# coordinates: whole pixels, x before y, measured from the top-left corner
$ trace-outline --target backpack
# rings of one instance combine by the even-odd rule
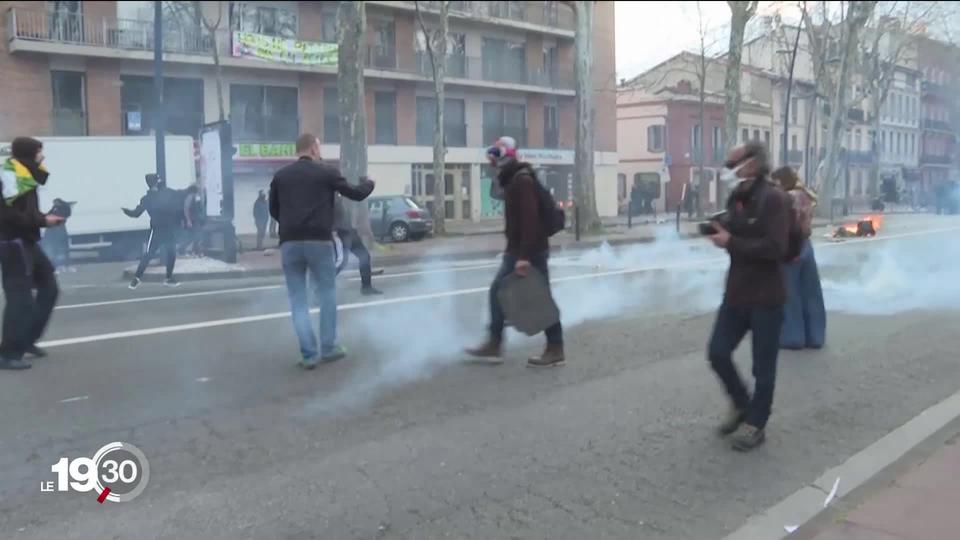
[[[787,248],[782,261],[788,263],[792,262],[800,256],[803,248],[803,244],[807,237],[803,230],[799,212],[795,205],[794,198],[789,193],[782,190],[778,187],[774,187],[776,193],[784,197],[789,222],[787,236]],[[757,209],[757,217],[762,215],[766,199],[772,193],[766,193],[762,198]]]
[[[538,207],[540,220],[548,237],[553,236],[566,228],[566,214],[563,209],[559,208],[555,199],[548,189],[540,182],[532,168],[524,167],[517,172],[515,176],[525,172],[530,175],[535,185],[538,201]]]

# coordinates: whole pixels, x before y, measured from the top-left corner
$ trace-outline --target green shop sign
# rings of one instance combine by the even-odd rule
[[[239,144],[236,156],[242,159],[291,158],[296,155],[294,144],[284,143],[269,143],[267,144]]]

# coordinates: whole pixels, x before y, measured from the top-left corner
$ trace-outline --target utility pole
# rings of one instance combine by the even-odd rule
[[[157,0],[154,4],[154,78],[155,99],[153,121],[156,145],[156,174],[166,183],[165,164],[165,107],[163,97],[163,45],[162,2]]]

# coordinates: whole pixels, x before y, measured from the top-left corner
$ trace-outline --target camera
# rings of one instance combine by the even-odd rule
[[[704,236],[710,236],[718,233],[717,229],[712,225],[715,222],[725,225],[728,220],[728,216],[726,210],[713,215],[706,221],[698,224],[698,233]]]

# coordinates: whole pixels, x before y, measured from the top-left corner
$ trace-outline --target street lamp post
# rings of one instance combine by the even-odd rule
[[[165,107],[163,97],[163,35],[162,12],[162,1],[154,1],[154,70],[155,74],[154,85],[155,97],[153,123],[155,133],[156,153],[156,174],[166,183],[165,164]]]

